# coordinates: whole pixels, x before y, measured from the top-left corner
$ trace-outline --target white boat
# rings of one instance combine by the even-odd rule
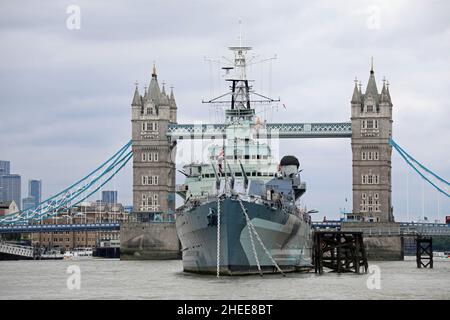
[[[93,252],[92,248],[76,248],[72,251],[66,251],[64,254],[64,260],[71,260],[88,259],[93,257]]]
[[[450,252],[445,251],[445,252],[440,251],[436,251],[434,252],[433,253],[433,257],[436,258],[437,258],[445,260],[450,260]]]
[[[58,250],[49,250],[49,251],[42,253],[41,253],[39,258],[42,260],[59,260],[64,258],[64,255]]]

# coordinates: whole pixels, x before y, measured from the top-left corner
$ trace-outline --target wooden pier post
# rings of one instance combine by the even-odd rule
[[[421,267],[428,268],[426,267],[433,268],[433,259],[432,238],[430,237],[422,237],[418,236],[416,240],[416,256],[417,268],[423,268]]]
[[[314,234],[313,261],[315,268],[315,273],[323,274],[324,270],[324,267],[331,269],[331,272],[345,273],[344,272],[360,273],[363,266],[365,274],[368,269],[368,264],[362,236],[361,232],[324,231],[316,231]]]

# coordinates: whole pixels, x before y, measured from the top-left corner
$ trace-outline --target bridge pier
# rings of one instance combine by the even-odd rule
[[[400,261],[404,260],[404,240],[400,228],[400,223],[390,222],[386,223],[354,222],[342,222],[341,231],[346,231],[363,232],[364,242],[368,260],[373,261]]]
[[[121,243],[120,250],[120,260],[161,260],[180,259],[181,257],[180,245],[175,228],[175,223],[171,222],[126,222],[121,225],[120,234]]]

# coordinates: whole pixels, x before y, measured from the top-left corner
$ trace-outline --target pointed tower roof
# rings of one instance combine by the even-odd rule
[[[147,86],[144,86],[144,93],[143,98],[145,101],[148,97],[148,93]]]
[[[356,77],[354,81],[355,83],[354,89],[351,101],[351,103],[361,103],[361,96],[360,92],[358,88],[358,81]]]
[[[153,62],[152,77],[157,78],[157,75],[155,62]]]
[[[375,99],[378,99],[378,92],[374,75],[373,64],[373,57],[372,60],[370,74],[369,80],[366,88],[365,95],[371,94]]]
[[[138,84],[136,81],[135,86],[135,90],[131,106],[141,106],[142,104],[141,96],[140,96],[138,88]]]
[[[386,81],[387,80],[383,79],[383,88],[382,88],[380,101],[383,102],[390,102],[390,99],[387,92]]]
[[[177,107],[173,91],[173,87],[171,87],[171,90],[169,100],[171,108],[175,108],[176,109]]]
[[[390,85],[388,80],[386,84],[386,89],[387,95],[390,101],[391,101],[390,90],[389,92],[389,87]]]
[[[154,63],[153,68],[152,77],[150,82],[149,84],[147,98],[152,100],[156,104],[160,103],[161,99],[161,93],[157,79],[156,68]]]
[[[163,105],[169,105],[169,98],[166,93],[165,88],[165,84],[163,81],[162,85],[163,83],[161,95],[161,100],[160,100]]]

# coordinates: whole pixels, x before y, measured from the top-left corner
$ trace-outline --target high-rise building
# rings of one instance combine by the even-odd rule
[[[42,181],[40,180],[29,180],[28,187],[28,197],[33,197],[35,202],[35,206],[37,206],[42,200]]]
[[[27,209],[35,207],[35,198],[31,196],[27,197],[22,200],[22,210],[27,210]]]
[[[112,204],[116,204],[117,202],[118,196],[118,192],[116,191],[102,191],[102,201],[103,203]]]
[[[372,65],[366,90],[363,94],[356,80],[351,102],[352,114],[351,118],[352,124],[352,139],[351,144],[352,148],[353,188],[353,214],[361,220],[369,222],[394,222],[391,194],[391,160],[392,148],[388,140],[392,137],[392,104],[389,89],[389,84],[383,81],[382,93],[378,93]]]
[[[0,160],[0,175],[9,175],[10,173],[10,161],[8,161]]]
[[[9,201],[14,200],[20,210],[21,198],[21,176],[17,174],[8,174],[6,175],[0,175],[0,201]]]

